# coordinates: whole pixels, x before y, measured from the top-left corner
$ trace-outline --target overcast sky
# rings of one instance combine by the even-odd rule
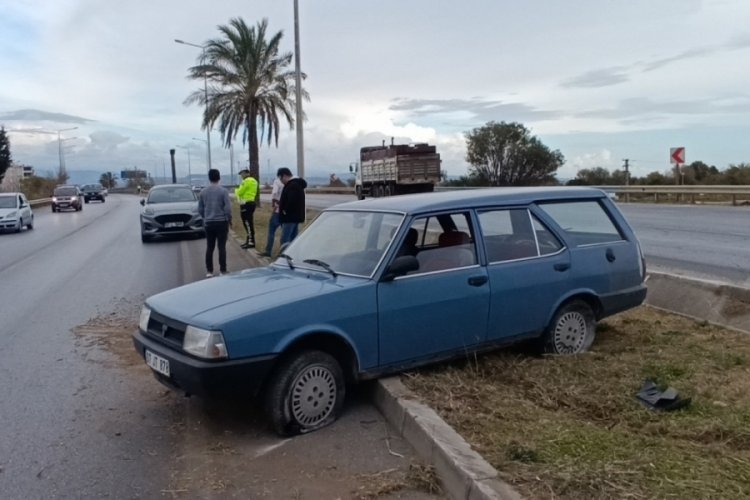
[[[311,101],[305,104],[305,162],[307,175],[343,174],[358,157],[359,148],[394,136],[397,142],[428,142],[437,145],[449,175],[466,175],[464,132],[493,121],[521,122],[552,149],[559,149],[567,161],[557,177],[570,178],[582,167],[620,168],[629,157],[634,176],[669,169],[669,147],[685,146],[687,163],[698,159],[721,168],[750,160],[750,3],[746,0],[522,0],[300,0],[301,61]],[[202,106],[182,104],[187,95],[203,85],[186,79],[187,67],[196,64],[200,49],[174,43],[177,38],[199,45],[218,36],[217,26],[241,16],[250,26],[267,17],[271,31],[284,31],[283,50],[294,51],[293,0],[131,0],[124,2],[93,0],[3,0],[0,6],[0,124],[10,131],[13,159],[41,171],[58,169],[58,135],[20,131],[79,128],[62,133],[67,170],[119,170],[137,167],[161,176],[171,148],[177,148],[178,174],[187,174],[189,154],[191,173],[206,172],[206,146],[200,125]],[[295,133],[284,127],[277,147],[261,146],[261,177],[281,166],[296,167]],[[212,132],[212,162],[228,175],[230,159],[218,132]],[[236,148],[234,161],[246,165],[247,150]]]

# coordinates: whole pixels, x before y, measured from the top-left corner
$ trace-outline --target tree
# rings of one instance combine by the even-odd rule
[[[556,182],[554,175],[557,169],[561,167],[565,159],[558,150],[552,151],[534,136],[521,123],[489,122],[484,126],[466,133],[467,149],[466,159],[470,166],[470,176],[478,178],[493,186],[508,185],[514,186],[547,184]]]
[[[108,189],[114,188],[117,184],[117,175],[111,172],[106,172],[101,175],[99,181],[102,186]]]
[[[242,130],[242,144],[248,144],[250,173],[258,180],[260,168],[258,133],[261,141],[266,137],[269,147],[273,140],[278,148],[280,118],[286,121],[291,129],[294,125],[295,93],[295,72],[287,69],[292,59],[292,53],[280,53],[281,31],[267,38],[267,20],[263,19],[254,27],[248,27],[242,18],[232,18],[228,24],[217,27],[224,37],[210,40],[206,43],[200,64],[189,68],[189,78],[202,81],[205,76],[210,83],[208,90],[208,104],[203,90],[196,90],[185,100],[185,104],[200,102],[205,106],[202,128],[211,127],[217,122],[226,148],[234,142],[238,133]],[[302,89],[302,97],[309,101],[309,95]]]
[[[12,163],[12,159],[10,149],[10,141],[7,133],[4,127],[0,127],[0,182],[1,184],[7,170],[11,167]]]

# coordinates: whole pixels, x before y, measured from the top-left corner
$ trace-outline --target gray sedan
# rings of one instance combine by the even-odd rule
[[[144,206],[140,216],[141,236],[142,242],[147,242],[155,236],[164,235],[188,235],[205,236],[203,220],[198,211],[198,198],[189,185],[170,184],[157,186],[150,189],[146,197],[139,202]]]

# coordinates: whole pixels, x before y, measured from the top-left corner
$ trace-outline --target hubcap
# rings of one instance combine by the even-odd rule
[[[584,344],[588,332],[585,318],[580,312],[568,312],[559,318],[555,328],[554,337],[555,350],[559,353],[571,354],[580,352]]]
[[[296,378],[292,387],[291,408],[295,420],[305,427],[313,427],[326,420],[332,412],[337,398],[337,391],[334,376],[329,370],[321,366],[310,366]]]

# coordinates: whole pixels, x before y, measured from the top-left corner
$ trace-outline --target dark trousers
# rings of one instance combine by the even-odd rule
[[[276,230],[281,227],[279,220],[279,216],[278,212],[272,212],[269,222],[267,242],[265,251],[268,255],[272,254]]]
[[[226,250],[226,245],[228,234],[228,221],[210,221],[205,223],[205,228],[207,244],[205,259],[206,268],[208,273],[213,273],[213,253],[218,242],[218,250],[219,266],[220,272],[227,273]]]
[[[242,222],[246,230],[247,236],[247,241],[255,243],[254,213],[256,207],[255,202],[246,202],[240,206],[240,213]]]

